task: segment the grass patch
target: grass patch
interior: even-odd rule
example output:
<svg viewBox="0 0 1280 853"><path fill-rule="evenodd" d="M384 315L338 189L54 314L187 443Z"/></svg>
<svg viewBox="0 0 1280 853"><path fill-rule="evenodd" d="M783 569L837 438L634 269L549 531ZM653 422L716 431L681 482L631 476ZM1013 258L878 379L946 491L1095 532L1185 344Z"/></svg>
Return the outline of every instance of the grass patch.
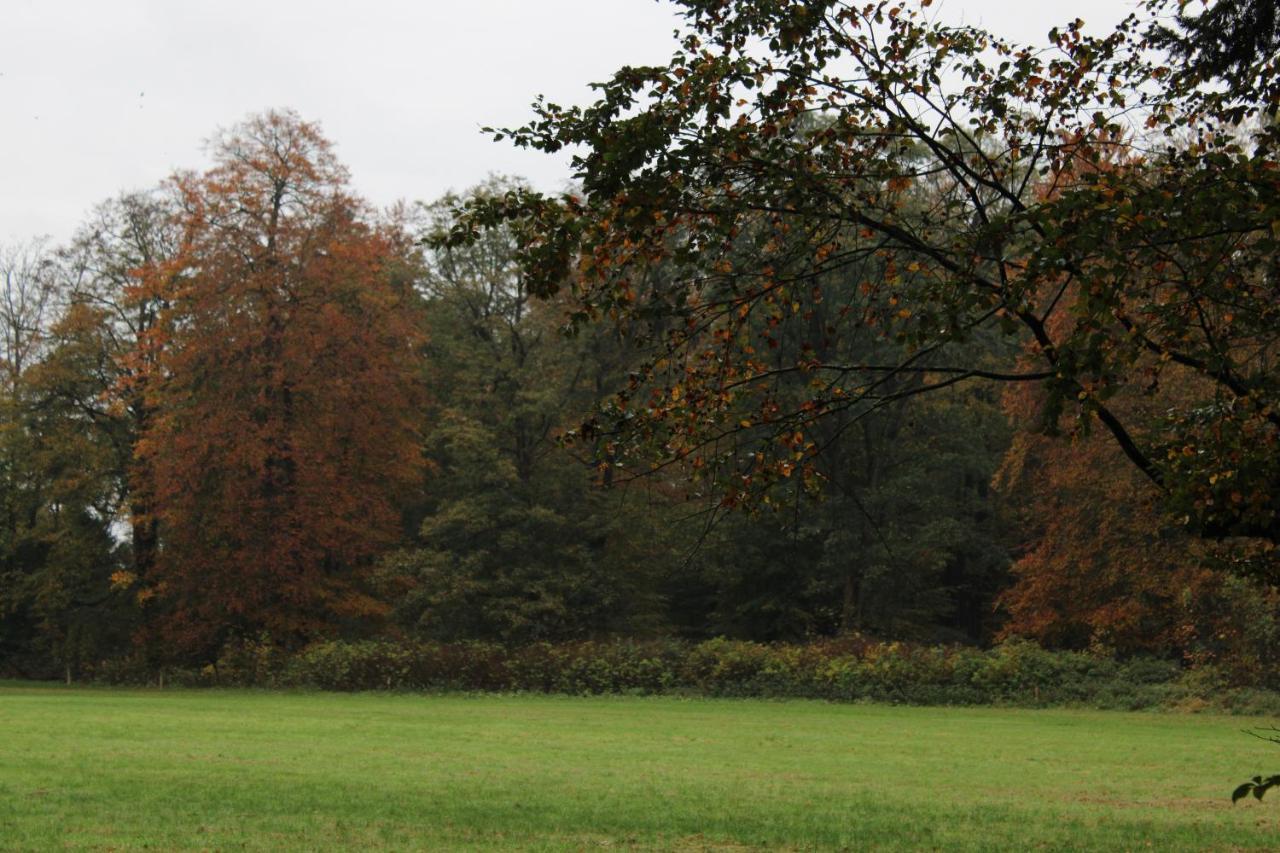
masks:
<svg viewBox="0 0 1280 853"><path fill-rule="evenodd" d="M0 848L176 849L456 848L581 849L1136 849L1274 849L1280 836L1280 798L1231 806L1228 792L1246 776L1275 769L1274 748L1241 734L1241 728L1271 723L1234 717L978 708L919 708L787 701L598 697L281 693L247 691L76 689L21 685L0 687Z"/></svg>

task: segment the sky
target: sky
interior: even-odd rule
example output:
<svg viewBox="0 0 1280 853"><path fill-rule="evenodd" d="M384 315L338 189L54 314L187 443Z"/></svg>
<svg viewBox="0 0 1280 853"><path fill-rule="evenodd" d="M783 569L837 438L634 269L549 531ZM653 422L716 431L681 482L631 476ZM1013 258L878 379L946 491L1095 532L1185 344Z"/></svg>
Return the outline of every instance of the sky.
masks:
<svg viewBox="0 0 1280 853"><path fill-rule="evenodd" d="M587 103L590 81L603 80L623 64L657 64L671 56L678 19L674 6L659 0L180 0L0 0L0 244L45 235L64 242L94 204L121 192L153 186L175 170L207 166L202 144L216 131L264 109L288 107L322 126L359 193L380 207L403 200L429 200L477 184L491 172L523 176L543 189L557 189L569 180L568 158L518 150L483 136L481 127L518 125L530 117L529 103L539 92L559 103ZM1092 30L1106 31L1127 12L1133 0L936 0L931 10L950 22L976 23L1019 41L1040 43L1050 27L1081 16Z"/></svg>

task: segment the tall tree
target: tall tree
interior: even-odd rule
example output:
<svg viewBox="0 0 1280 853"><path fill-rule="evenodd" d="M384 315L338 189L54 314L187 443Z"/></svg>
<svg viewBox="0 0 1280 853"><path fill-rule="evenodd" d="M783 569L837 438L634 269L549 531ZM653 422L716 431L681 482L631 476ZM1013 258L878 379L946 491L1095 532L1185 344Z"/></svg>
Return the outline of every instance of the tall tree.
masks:
<svg viewBox="0 0 1280 853"><path fill-rule="evenodd" d="M591 406L599 386L609 384L626 362L628 347L610 334L562 335L563 307L533 299L516 272L513 235L497 229L472 246L428 251L420 284L428 303L429 346L424 367L434 397L427 411L426 448L433 465L430 493L416 543L387 563L386 571L408 587L397 607L397 620L412 633L435 638L465 638L525 642L641 630L654 624L658 610L655 581L672 562L670 544L653 535L668 501L656 501L654 518L643 518L643 495L593 490L590 461L577 459L558 441L569 413ZM421 231L427 238L449 228L458 198L447 197L422 209ZM492 197L520 187L517 183L497 178L471 191L470 197Z"/></svg>
<svg viewBox="0 0 1280 853"><path fill-rule="evenodd" d="M1049 647L1088 648L1115 654L1158 653L1201 663L1212 661L1247 684L1275 678L1276 626L1280 621L1280 589L1254 577L1233 577L1219 568L1266 566L1267 548L1258 541L1209 542L1162 524L1159 500L1138 472L1125 465L1116 447L1101 434L1064 426L1065 437L1053 439L1032 430L1039 406L1025 388L1007 395L1007 409L1021 426L995 482L1007 499L1021 540L1012 570L1013 583L999 597L1004 636L1031 637ZM1114 407L1127 413L1134 408L1163 409L1197 393L1183 386L1190 377L1184 371L1167 371L1160 392L1150 395L1132 388L1112 398Z"/></svg>
<svg viewBox="0 0 1280 853"><path fill-rule="evenodd" d="M46 381L59 349L56 316L63 300L57 257L41 241L0 252L3 291L0 295L1 360L5 381L0 390L0 658L28 677L64 668L69 679L78 664L121 644L129 627L120 617L124 598L111 591L110 576L120 565L111 531L115 507L110 448L76 408L46 394Z"/></svg>
<svg viewBox="0 0 1280 853"><path fill-rule="evenodd" d="M722 518L703 561L717 590L709 618L725 633L770 639L857 630L898 637L984 637L990 632L990 603L1007 565L994 498L987 486L1008 436L991 387L951 387L926 396L914 393L929 383L927 373L894 377L883 389L900 397L869 412L839 412L782 435L791 451L785 489L774 485L759 498L764 510L744 519ZM765 357L779 368L769 402L782 408L801 408L812 389L812 375L784 368L808 357L826 362L892 363L903 355L900 344L871 335L812 332L837 327L841 310L858 301L856 282L837 278L823 282L823 299L808 311L810 321L799 329L757 321L773 333L774 349ZM721 460L745 459L738 472L744 493L779 436L767 410L743 407L735 431L722 440Z"/></svg>
<svg viewBox="0 0 1280 853"><path fill-rule="evenodd" d="M67 306L54 330L57 345L40 377L41 393L78 412L113 449L115 480L123 517L129 526L130 582L146 584L152 577L159 547L158 521L149 497L150 485L138 453L138 443L149 428L154 412L147 385L156 374L157 339L154 335L160 312L166 307L168 288L150 278L171 268L181 240L177 202L171 186L123 194L97 206L60 256Z"/></svg>
<svg viewBox="0 0 1280 853"><path fill-rule="evenodd" d="M976 379L1039 383L1050 418L1066 410L1106 431L1184 525L1207 537L1253 535L1280 540L1280 498L1270 484L1280 477L1280 391L1273 366L1280 337L1274 293L1280 214L1279 126L1269 121L1280 95L1273 57L1261 56L1228 87L1202 86L1151 53L1150 19L1129 18L1104 38L1088 36L1079 20L1052 32L1045 50L1017 45L974 27L949 27L929 18L921 3L766 0L682 0L687 29L670 63L619 70L587 108L537 102L534 122L496 135L550 153L573 145L581 192L552 197L529 193L473 208L456 240L491 222L528 222L521 258L536 293L571 284L584 316L667 317L669 355L644 370L621 402L660 389L666 402L639 410L618 405L590 427L608 443L680 432L674 454L690 454L735 426L744 396L753 398L783 438L844 411L858 417L898 398L903 376L930 375L912 394ZM779 327L800 327L832 274L858 276L871 260L881 271L862 280L875 302L852 305L840 325L878 330L907 344L906 357L894 363L827 362L809 357L779 367L771 358ZM1125 420L1107 403L1116 388L1145 370L1148 356L1198 373L1209 389L1196 403L1157 422ZM1037 361L1031 370L966 359L966 342L988 327L1033 341ZM770 398L779 369L813 377L807 401L788 409ZM753 480L784 479L795 469L794 448L784 440L759 464ZM661 262L674 270L664 287L645 284L645 270ZM729 501L740 499L740 463L725 486ZM1076 286L1085 297L1068 303L1058 295ZM750 325L752 314L771 317L772 326Z"/></svg>
<svg viewBox="0 0 1280 853"><path fill-rule="evenodd" d="M165 303L143 349L154 353L146 395L152 411L139 451L151 479L150 498L165 531L153 587L166 604L165 633L189 652L209 654L228 637L268 631L280 643L298 643L380 615L386 607L368 595L359 578L375 557L396 541L400 531L399 498L420 486L420 445L414 416L422 398L416 360L422 335L420 305L402 265L408 246L394 228L377 226L347 188L347 175L318 129L290 112L267 112L218 135L210 146L216 165L202 175L180 175L182 245L173 260L149 268L146 281Z"/></svg>

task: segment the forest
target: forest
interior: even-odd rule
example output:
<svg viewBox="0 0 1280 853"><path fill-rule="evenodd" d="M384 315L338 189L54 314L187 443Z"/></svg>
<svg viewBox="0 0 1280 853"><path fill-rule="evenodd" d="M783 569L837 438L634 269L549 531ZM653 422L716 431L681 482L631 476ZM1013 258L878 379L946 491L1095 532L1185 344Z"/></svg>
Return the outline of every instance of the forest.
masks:
<svg viewBox="0 0 1280 853"><path fill-rule="evenodd" d="M724 641L741 654L859 654L888 645L916 654L1061 653L1044 659L1201 672L1208 687L1280 688L1280 267L1280 68L1274 3L1220 3L1196 17L1179 3L1151 0L1108 36L1065 25L1038 51L975 28L942 26L919 4L681 0L687 29L668 65L622 68L580 108L538 100L528 125L488 131L523 148L574 151L575 187L547 194L512 176L381 211L362 199L318 123L285 108L256 113L210 137L210 166L101 201L69 241L0 238L0 676L73 681L243 674L254 656L319 668L313 683L344 685L327 667L347 649L456 649L505 664L592 649L611 667L627 642L693 656Z"/></svg>

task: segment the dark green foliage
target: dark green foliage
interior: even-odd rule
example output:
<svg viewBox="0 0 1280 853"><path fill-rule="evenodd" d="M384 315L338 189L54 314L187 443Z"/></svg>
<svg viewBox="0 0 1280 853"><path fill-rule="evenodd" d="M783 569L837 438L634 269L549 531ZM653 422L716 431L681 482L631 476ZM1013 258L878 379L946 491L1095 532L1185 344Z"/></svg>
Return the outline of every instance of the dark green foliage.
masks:
<svg viewBox="0 0 1280 853"><path fill-rule="evenodd" d="M1027 384L1043 392L1043 420L1050 428L1069 415L1081 428L1105 432L1160 496L1172 519L1202 538L1253 537L1279 542L1280 418L1273 362L1280 340L1274 289L1280 195L1275 169L1277 92L1270 4L1220 2L1196 22L1204 39L1262 33L1242 54L1248 83L1223 87L1173 69L1150 46L1151 17L1131 16L1102 38L1088 35L1079 20L1050 31L1047 44L1020 46L977 28L948 26L926 9L931 3L679 0L686 26L667 64L623 68L594 88L594 103L572 108L538 100L531 122L494 135L548 153L571 149L580 192L516 195L474 209L453 236L462 241L495 222L524 224L520 258L531 286L546 291L571 280L581 316L667 317L667 357L649 363L584 432L645 462L645 452L678 461L698 452L729 473L717 483L727 502L746 503L766 487L796 475L813 481L824 446L811 435L820 419L863 415L897 399L978 379ZM1120 389L1172 384L1178 370L1191 377L1187 395L1158 419L1115 407ZM990 333L1029 344L992 362L968 343ZM828 348L828 339L862 336L903 343L882 362L871 348ZM769 438L742 448L724 437L763 425ZM638 286L658 264L668 264L668 288ZM831 287L840 277L865 285L857 302ZM805 376L801 405L786 390L780 376ZM818 323L833 304L848 309L840 323Z"/></svg>
<svg viewBox="0 0 1280 853"><path fill-rule="evenodd" d="M724 635L742 639L794 641L857 630L886 637L936 640L985 639L991 631L990 600L1004 578L1008 557L989 485L1010 434L994 387L958 386L920 394L936 380L924 366L933 362L903 341L849 318L894 311L900 295L867 294L865 280L885 277L884 264L867 259L806 279L812 289L801 318L786 318L787 310L757 306L742 319L741 334L762 336L761 370L769 375L768 402L757 408L748 396L729 408L730 433L692 449L693 492L712 497L727 480L750 513L728 513L719 505L695 561L701 584L684 581L683 590L697 592L705 607L683 615L682 631L691 636ZM804 413L815 388L828 382L808 365L896 364L911 358L923 369L878 378L882 398L874 404L855 403L817 418L777 413ZM765 231L759 238L737 237L734 253L750 254L753 242L795 243L789 262L802 265L814 248L803 240ZM1008 354L1010 344L993 335L976 335L962 346L968 357L981 363ZM782 477L771 483L759 466L782 446ZM680 385L692 369L687 360L669 359L667 380ZM680 421L697 416L699 404L689 402L689 411L671 415ZM667 453L680 442L678 431L660 452Z"/></svg>
<svg viewBox="0 0 1280 853"><path fill-rule="evenodd" d="M670 543L655 535L667 501L650 501L640 491L604 493L592 487L593 468L556 441L568 415L584 409L622 357L626 347L608 336L568 338L560 334L561 318L555 305L532 301L515 274L510 235L492 231L482 243L460 249L438 249L426 256L421 285L427 303L430 349L424 368L435 400L427 413L426 452L432 467L416 543L384 561L383 574L388 587L404 590L395 601L395 622L415 637L438 640L470 639L518 643L633 632L653 625L659 613L654 580L671 562ZM423 210L422 231L429 236L445 226L458 199L448 198ZM481 195L501 193L509 184L497 180L472 192Z"/></svg>
<svg viewBox="0 0 1280 853"><path fill-rule="evenodd" d="M796 483L774 492L757 512L721 514L695 559L707 608L686 618L685 633L771 641L793 641L857 630L888 637L942 641L983 639L990 634L991 600L1005 578L1008 555L1000 540L1004 533L989 484L1007 440L1007 428L991 394L978 389L887 405L870 417L837 417L813 428L824 449L819 468L827 486L821 499Z"/></svg>
<svg viewBox="0 0 1280 853"><path fill-rule="evenodd" d="M396 618L407 630L434 639L487 638L510 642L558 639L619 628L640 591L627 589L628 577L619 572L609 547L626 533L607 520L607 497L591 494L587 474L566 458L560 471L541 469L522 481L501 451L498 438L481 423L459 416L435 427L432 457L438 467L434 483L438 497L420 529L421 545L398 554L384 563L384 572L410 579L413 585L397 605Z"/></svg>
<svg viewBox="0 0 1280 853"><path fill-rule="evenodd" d="M1174 17L1174 27L1158 25L1152 29L1153 40L1203 79L1238 78L1249 71L1250 67L1280 51L1280 5L1274 0L1215 0L1197 14L1188 14L1186 3L1180 3ZM1168 7L1167 0L1153 4L1157 8Z"/></svg>
<svg viewBox="0 0 1280 853"><path fill-rule="evenodd" d="M2 384L0 388L0 673L40 677L71 677L83 663L121 652L131 629L129 600L111 588L111 577L127 555L110 532L118 500L117 481L113 476L113 448L108 436L97 430L92 411L57 391L64 383L85 381L83 371L72 371L65 362L68 345L55 334L53 305L57 291L55 258L48 254L25 255L0 252L3 291L0 309Z"/></svg>

